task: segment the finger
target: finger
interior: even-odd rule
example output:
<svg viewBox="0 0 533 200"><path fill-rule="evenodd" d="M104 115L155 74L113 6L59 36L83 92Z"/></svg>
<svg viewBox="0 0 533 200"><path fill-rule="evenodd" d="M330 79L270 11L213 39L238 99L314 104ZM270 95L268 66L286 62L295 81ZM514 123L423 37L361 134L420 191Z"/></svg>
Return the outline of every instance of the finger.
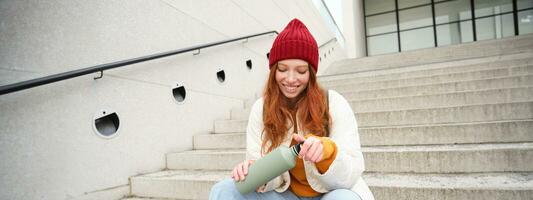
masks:
<svg viewBox="0 0 533 200"><path fill-rule="evenodd" d="M248 174L248 170L250 163L251 165L250 161L246 161L244 165L243 166L243 171L244 175L247 175Z"/></svg>
<svg viewBox="0 0 533 200"><path fill-rule="evenodd" d="M307 155L305 155L307 160L311 160L312 162L312 158L320 146L320 144L321 144L319 140L317 142L317 140L313 138L312 140L310 137L311 146L308 151L309 152L305 154Z"/></svg>
<svg viewBox="0 0 533 200"><path fill-rule="evenodd" d="M302 146L301 145L301 149L299 153L299 157L305 160L305 156L307 153L312 144L311 145L312 141L306 140Z"/></svg>
<svg viewBox="0 0 533 200"><path fill-rule="evenodd" d="M242 168L242 164L243 163L239 164L237 168L235 169L237 169L237 173L238 181L242 181L244 179L243 176Z"/></svg>
<svg viewBox="0 0 533 200"><path fill-rule="evenodd" d="M318 148L316 152L313 155L311 159L314 163L317 163L321 161L323 157L323 151L322 147L321 147L319 148ZM321 146L323 145L319 145Z"/></svg>
<svg viewBox="0 0 533 200"><path fill-rule="evenodd" d="M235 170L235 177L236 181L240 181L241 179L240 175L239 174L239 169L241 169L241 165L240 167L241 164L240 164L236 166L234 170Z"/></svg>
<svg viewBox="0 0 533 200"><path fill-rule="evenodd" d="M241 172L240 170L241 181L244 181L246 176L244 172L245 165L246 167L247 165L247 161L245 161L245 162L241 164Z"/></svg>
<svg viewBox="0 0 533 200"><path fill-rule="evenodd" d="M237 170L238 164L232 171L232 178L236 181L240 180L238 179Z"/></svg>

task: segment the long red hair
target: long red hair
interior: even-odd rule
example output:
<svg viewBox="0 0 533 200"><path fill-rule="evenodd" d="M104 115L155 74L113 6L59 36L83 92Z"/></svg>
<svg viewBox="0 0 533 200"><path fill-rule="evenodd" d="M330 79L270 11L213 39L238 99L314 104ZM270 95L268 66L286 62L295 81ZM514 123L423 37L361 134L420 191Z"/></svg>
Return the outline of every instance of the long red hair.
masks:
<svg viewBox="0 0 533 200"><path fill-rule="evenodd" d="M291 126L294 126L296 119L292 118L291 112L297 111L298 115L297 117L300 124L298 126L311 133L318 136L329 136L329 131L327 130L330 125L330 119L326 97L322 89L319 85L313 68L309 66L309 72L310 76L308 84L306 88L297 98L299 99L293 109L289 108L288 103L288 99L284 96L279 87L275 77L277 69L277 62L271 68L266 86L264 92L264 103L263 114L264 134L261 148L263 153L269 152L280 145L287 136L288 132L287 121L289 120Z"/></svg>

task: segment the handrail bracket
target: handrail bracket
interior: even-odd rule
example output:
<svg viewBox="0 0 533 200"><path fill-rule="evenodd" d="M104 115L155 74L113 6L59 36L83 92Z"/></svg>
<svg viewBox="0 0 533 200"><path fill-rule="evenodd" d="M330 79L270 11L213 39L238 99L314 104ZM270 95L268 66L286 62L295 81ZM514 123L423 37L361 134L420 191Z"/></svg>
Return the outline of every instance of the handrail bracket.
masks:
<svg viewBox="0 0 533 200"><path fill-rule="evenodd" d="M200 50L202 49L197 49L197 52L193 53L193 55L199 55L200 54Z"/></svg>
<svg viewBox="0 0 533 200"><path fill-rule="evenodd" d="M103 76L103 70L102 70L100 71L99 72L99 76L98 77L94 77L94 80L101 79Z"/></svg>

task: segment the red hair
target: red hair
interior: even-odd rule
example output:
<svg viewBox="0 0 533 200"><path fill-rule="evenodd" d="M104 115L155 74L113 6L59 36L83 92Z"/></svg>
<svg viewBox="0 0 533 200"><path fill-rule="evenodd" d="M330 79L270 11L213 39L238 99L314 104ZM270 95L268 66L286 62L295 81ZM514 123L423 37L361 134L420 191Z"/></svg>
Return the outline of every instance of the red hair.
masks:
<svg viewBox="0 0 533 200"><path fill-rule="evenodd" d="M265 87L264 96L263 121L264 127L263 131L264 135L261 148L263 153L269 152L280 145L287 136L288 127L287 126L287 120L290 120L292 127L295 123L295 119L292 119L291 111L297 111L298 115L296 117L301 124L298 126L313 134L319 136L329 136L328 128L330 124L330 119L326 97L322 89L319 85L313 68L309 66L309 72L310 76L308 84L306 88L297 98L299 99L293 109L289 108L288 104L288 100L281 91L276 80L275 75L278 67L276 63L271 67L267 83Z"/></svg>

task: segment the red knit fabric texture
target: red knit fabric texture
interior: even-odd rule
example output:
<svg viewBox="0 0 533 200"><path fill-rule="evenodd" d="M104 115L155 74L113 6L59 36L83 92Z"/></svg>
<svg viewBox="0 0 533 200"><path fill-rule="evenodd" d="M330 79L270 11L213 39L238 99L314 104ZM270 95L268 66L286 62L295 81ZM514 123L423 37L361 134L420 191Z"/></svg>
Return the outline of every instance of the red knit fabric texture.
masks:
<svg viewBox="0 0 533 200"><path fill-rule="evenodd" d="M318 46L316 41L307 28L301 21L297 19L293 19L285 28L276 38L273 43L269 56L269 65L270 67L277 62L281 60L288 59L301 59L307 61L314 69L316 74L318 70Z"/></svg>

